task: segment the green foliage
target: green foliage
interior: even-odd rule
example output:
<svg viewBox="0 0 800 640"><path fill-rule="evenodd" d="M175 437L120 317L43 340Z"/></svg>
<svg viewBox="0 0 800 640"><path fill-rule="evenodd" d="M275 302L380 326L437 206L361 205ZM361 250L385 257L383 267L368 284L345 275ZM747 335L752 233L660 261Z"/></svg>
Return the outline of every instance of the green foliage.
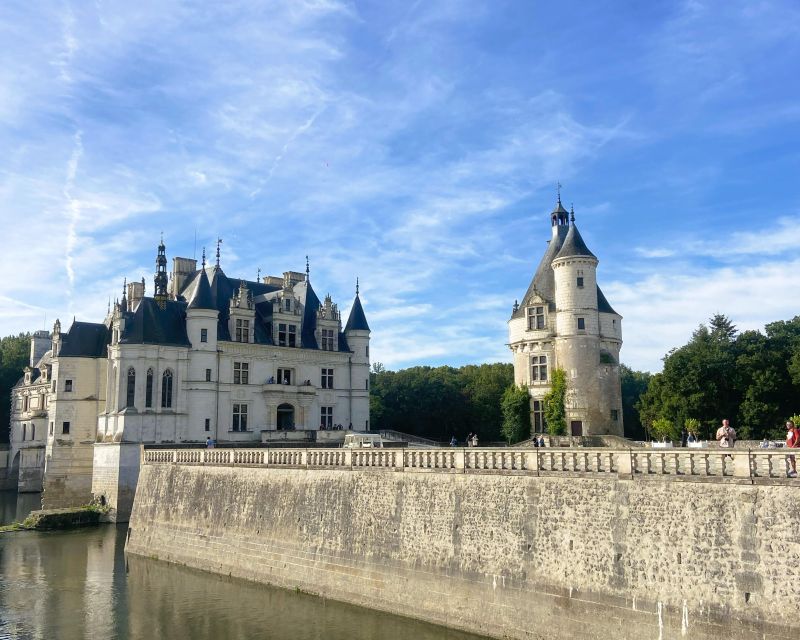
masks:
<svg viewBox="0 0 800 640"><path fill-rule="evenodd" d="M623 420L625 436L638 440L646 439L646 433L641 421L637 405L642 394L646 392L652 375L648 372L635 371L623 364L620 367Z"/></svg>
<svg viewBox="0 0 800 640"><path fill-rule="evenodd" d="M8 336L0 339L0 442L8 442L9 438L8 427L10 423L10 396L12 387L22 378L24 366L28 365L30 354L30 334L22 333L15 336Z"/></svg>
<svg viewBox="0 0 800 640"><path fill-rule="evenodd" d="M565 406L565 402L567 387L566 374L563 369L558 368L553 370L551 378L551 390L543 397L543 410L548 432L553 436L565 435L567 431Z"/></svg>
<svg viewBox="0 0 800 640"><path fill-rule="evenodd" d="M512 444L529 437L531 428L530 415L530 397L527 389L521 386L511 385L503 393L501 404L503 419L501 430L507 442Z"/></svg>
<svg viewBox="0 0 800 640"><path fill-rule="evenodd" d="M789 321L779 321L767 325L763 333L756 331L739 332L726 316L717 313L706 325L700 325L686 345L671 351L664 357L664 371L651 377L646 390L641 396L636 406L644 427L652 432L656 420L665 419L675 425L685 424L689 418L699 421L699 434L711 438L722 419L729 418L740 439L759 439L781 427L785 416L794 411L800 386L800 315Z"/></svg>
<svg viewBox="0 0 800 640"><path fill-rule="evenodd" d="M653 437L657 440L661 440L665 438L669 441L680 440L680 432L676 425L668 419L664 418L659 418L654 420L650 427L650 431Z"/></svg>
<svg viewBox="0 0 800 640"><path fill-rule="evenodd" d="M687 418L684 422L684 427L687 432L691 432L697 434L700 432L701 425L699 420L692 418Z"/></svg>
<svg viewBox="0 0 800 640"><path fill-rule="evenodd" d="M415 367L398 371L389 371L375 363L370 378L371 429L390 429L447 442L454 435L461 441L470 433L477 433L480 442L495 442L503 439L501 428L503 421L501 402L505 390L513 383L513 365L504 363L469 365L457 369L452 367Z"/></svg>

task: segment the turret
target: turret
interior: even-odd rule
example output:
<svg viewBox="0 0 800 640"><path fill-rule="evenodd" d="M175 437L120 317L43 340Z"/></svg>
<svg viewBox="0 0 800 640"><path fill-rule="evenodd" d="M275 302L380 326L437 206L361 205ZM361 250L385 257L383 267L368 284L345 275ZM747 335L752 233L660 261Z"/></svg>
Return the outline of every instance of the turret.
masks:
<svg viewBox="0 0 800 640"><path fill-rule="evenodd" d="M596 271L599 259L588 249L575 224L573 210L570 217L569 229L562 245L552 262L555 281L555 299L557 314L557 333L561 336L588 333L599 334Z"/></svg>
<svg viewBox="0 0 800 640"><path fill-rule="evenodd" d="M194 349L198 350L215 352L217 348L217 326L219 313L213 302L212 292L205 268L205 249L203 249L202 266L193 295L188 305L186 314L187 322L187 334Z"/></svg>
<svg viewBox="0 0 800 640"><path fill-rule="evenodd" d="M359 289L359 284L357 279L355 297L344 331L347 342L354 354L353 359L353 363L366 364L369 368L369 343L370 329L360 300Z"/></svg>

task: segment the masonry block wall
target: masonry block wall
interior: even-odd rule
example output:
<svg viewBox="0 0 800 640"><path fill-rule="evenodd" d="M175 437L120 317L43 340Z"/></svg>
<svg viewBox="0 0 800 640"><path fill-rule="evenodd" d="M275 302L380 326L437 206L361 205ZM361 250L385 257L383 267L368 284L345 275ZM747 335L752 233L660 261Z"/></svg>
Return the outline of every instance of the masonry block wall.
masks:
<svg viewBox="0 0 800 640"><path fill-rule="evenodd" d="M464 474L208 467L164 464L142 467L129 530L128 552L316 594L500 638L702 638L773 639L795 636L800 630L800 504L792 487L592 478L567 478Z"/></svg>

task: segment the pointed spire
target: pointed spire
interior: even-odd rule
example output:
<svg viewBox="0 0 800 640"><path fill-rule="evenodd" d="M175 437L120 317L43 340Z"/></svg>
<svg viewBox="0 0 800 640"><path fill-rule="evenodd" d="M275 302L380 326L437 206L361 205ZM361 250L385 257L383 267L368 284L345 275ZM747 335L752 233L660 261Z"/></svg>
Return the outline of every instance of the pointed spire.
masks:
<svg viewBox="0 0 800 640"><path fill-rule="evenodd" d="M220 267L220 245L222 244L223 240L220 238L217 239L216 248L216 268L219 269Z"/></svg>
<svg viewBox="0 0 800 640"><path fill-rule="evenodd" d="M167 260L165 252L165 246L163 240L163 232L158 249L158 253L156 261L157 270L154 279L154 298L161 309L165 308L168 296L167 291L168 280L167 271Z"/></svg>
<svg viewBox="0 0 800 640"><path fill-rule="evenodd" d="M110 314L111 310L111 299L109 295L108 299L107 312L108 313Z"/></svg>
<svg viewBox="0 0 800 640"><path fill-rule="evenodd" d="M123 311L127 311L128 309L126 292L127 290L127 280L125 277L124 279L122 297L121 301L121 305L123 309Z"/></svg>
<svg viewBox="0 0 800 640"><path fill-rule="evenodd" d="M345 328L345 332L357 330L362 331L370 331L362 305L357 291Z"/></svg>
<svg viewBox="0 0 800 640"><path fill-rule="evenodd" d="M141 280L142 288L142 296L144 296L146 288L146 285L144 275Z"/></svg>
<svg viewBox="0 0 800 640"><path fill-rule="evenodd" d="M213 297L210 285L205 269L201 269L200 276L194 294L188 306L189 309L215 309L213 301Z"/></svg>

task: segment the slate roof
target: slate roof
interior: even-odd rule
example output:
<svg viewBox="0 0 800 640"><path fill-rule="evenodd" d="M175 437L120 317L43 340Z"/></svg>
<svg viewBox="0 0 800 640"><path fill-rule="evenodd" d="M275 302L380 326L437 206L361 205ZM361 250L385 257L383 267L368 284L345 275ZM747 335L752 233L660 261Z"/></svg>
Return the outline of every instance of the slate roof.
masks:
<svg viewBox="0 0 800 640"><path fill-rule="evenodd" d="M125 328L119 341L123 344L157 344L186 347L191 346L186 332L186 302L166 300L163 310L159 305L157 301L152 298L145 297L141 300L134 313L126 314Z"/></svg>
<svg viewBox="0 0 800 640"><path fill-rule="evenodd" d="M205 270L201 270L199 279L195 288L194 293L188 308L193 309L214 309L214 302L212 297L211 288Z"/></svg>
<svg viewBox="0 0 800 640"><path fill-rule="evenodd" d="M560 250L568 231L567 226L555 226L556 234L549 242L545 253L540 262L525 294L520 303L520 309L512 314L512 318L524 317L527 300L537 293L545 300L549 302L552 310L554 309L555 299L555 287L554 274L551 264Z"/></svg>
<svg viewBox="0 0 800 640"><path fill-rule="evenodd" d="M359 330L370 331L360 299L359 295L357 293L347 321L344 331Z"/></svg>
<svg viewBox="0 0 800 640"><path fill-rule="evenodd" d="M598 311L602 313L610 313L614 314L619 315L611 306L607 300L601 289L597 285L597 291Z"/></svg>
<svg viewBox="0 0 800 640"><path fill-rule="evenodd" d="M110 342L110 330L104 323L91 323L74 321L68 332L61 335L61 345L59 351L59 357L87 357L98 358L107 356L107 346Z"/></svg>
<svg viewBox="0 0 800 640"><path fill-rule="evenodd" d="M556 259L568 257L581 256L596 258L593 253L589 250L573 222L569 227L569 230L559 251L555 258Z"/></svg>

